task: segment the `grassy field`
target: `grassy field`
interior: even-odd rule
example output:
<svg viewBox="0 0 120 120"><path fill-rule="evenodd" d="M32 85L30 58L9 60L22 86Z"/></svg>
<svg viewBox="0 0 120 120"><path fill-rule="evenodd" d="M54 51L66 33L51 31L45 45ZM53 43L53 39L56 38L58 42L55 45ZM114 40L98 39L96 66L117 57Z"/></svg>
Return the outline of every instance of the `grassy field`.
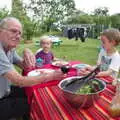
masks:
<svg viewBox="0 0 120 120"><path fill-rule="evenodd" d="M97 57L98 53L98 48L100 45L100 41L96 39L87 39L85 43L82 43L80 40L76 41L74 39L68 40L67 38L61 37L60 39L63 41L60 46L53 46L52 49L53 52L57 58L64 58L62 57L66 56L66 60L79 60L85 63L93 65L96 64ZM34 54L38 48L39 50L39 46L37 46L35 45L35 41L39 39L40 38L34 38L32 43L27 44L23 44L21 43L17 49L18 52L21 56L22 54L23 49L27 47L28 48L30 48L33 52Z"/></svg>

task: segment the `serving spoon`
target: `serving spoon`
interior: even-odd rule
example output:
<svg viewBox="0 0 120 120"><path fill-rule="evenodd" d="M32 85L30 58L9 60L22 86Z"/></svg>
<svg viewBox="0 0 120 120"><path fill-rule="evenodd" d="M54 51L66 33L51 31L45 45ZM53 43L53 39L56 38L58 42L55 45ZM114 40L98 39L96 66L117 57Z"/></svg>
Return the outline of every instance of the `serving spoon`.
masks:
<svg viewBox="0 0 120 120"><path fill-rule="evenodd" d="M63 86L64 91L65 90L69 90L73 92L75 92L76 91L89 82L93 79L94 79L96 75L97 75L100 70L100 65L98 65L95 69L85 76L84 76L80 78L73 78L72 80L68 81L67 80ZM63 73L70 71L69 70L69 68L65 68L65 66L60 69L64 72Z"/></svg>

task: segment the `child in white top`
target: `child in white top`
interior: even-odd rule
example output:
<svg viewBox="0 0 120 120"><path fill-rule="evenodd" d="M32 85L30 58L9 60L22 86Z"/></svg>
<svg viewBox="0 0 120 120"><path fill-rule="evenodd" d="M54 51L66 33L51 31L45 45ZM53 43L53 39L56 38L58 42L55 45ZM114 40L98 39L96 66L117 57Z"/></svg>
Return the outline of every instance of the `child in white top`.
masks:
<svg viewBox="0 0 120 120"><path fill-rule="evenodd" d="M117 78L120 66L120 56L116 48L117 44L118 46L120 42L120 34L119 30L115 29L108 29L102 32L104 33L101 33L101 35L100 39L101 37L102 46L103 48L99 54L98 61L97 60L97 65L98 65L102 66L100 68L101 71L100 71L97 76L107 76L109 75L113 77L114 78L113 82L114 86L117 82L116 79L117 81L116 77ZM93 69L92 65L91 67L88 67L83 70L81 70L81 73L85 73L86 75L89 71L93 70Z"/></svg>

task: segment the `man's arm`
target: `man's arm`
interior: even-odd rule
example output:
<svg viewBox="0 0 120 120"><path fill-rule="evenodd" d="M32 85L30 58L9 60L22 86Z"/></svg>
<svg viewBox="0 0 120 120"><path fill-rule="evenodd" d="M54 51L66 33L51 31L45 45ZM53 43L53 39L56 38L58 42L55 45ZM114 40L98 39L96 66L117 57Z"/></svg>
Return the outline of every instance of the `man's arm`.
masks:
<svg viewBox="0 0 120 120"><path fill-rule="evenodd" d="M19 74L19 73L14 70L13 70L11 71L10 71L4 74L3 76L13 83L14 84L20 86L29 86L42 83L43 82L47 82L53 80L61 80L63 77L63 73L60 71L56 71L52 73L48 74L44 74L44 72L42 75L38 76L23 76Z"/></svg>

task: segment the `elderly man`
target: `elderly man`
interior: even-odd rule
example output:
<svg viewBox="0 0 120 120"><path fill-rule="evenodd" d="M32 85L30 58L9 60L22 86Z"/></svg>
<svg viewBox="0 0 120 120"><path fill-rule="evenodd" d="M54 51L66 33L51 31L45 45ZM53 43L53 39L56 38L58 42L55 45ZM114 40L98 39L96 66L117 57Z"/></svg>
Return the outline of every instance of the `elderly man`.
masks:
<svg viewBox="0 0 120 120"><path fill-rule="evenodd" d="M16 118L22 116L29 113L29 106L28 106L26 97L21 89L22 89L23 86L29 86L49 81L55 79L61 79L62 74L63 75L61 71L57 71L57 72L46 75L45 75L30 77L20 75L15 69L13 65L14 64L18 66L23 69L24 67L33 66L35 65L35 58L31 51L27 49L24 51L24 55L23 58L19 57L16 52L15 49L20 42L21 37L22 33L22 26L20 22L16 18L8 17L6 18L4 18L0 23L0 119L3 120L7 120L14 117ZM11 83L17 86L20 86L18 87L11 87Z"/></svg>

